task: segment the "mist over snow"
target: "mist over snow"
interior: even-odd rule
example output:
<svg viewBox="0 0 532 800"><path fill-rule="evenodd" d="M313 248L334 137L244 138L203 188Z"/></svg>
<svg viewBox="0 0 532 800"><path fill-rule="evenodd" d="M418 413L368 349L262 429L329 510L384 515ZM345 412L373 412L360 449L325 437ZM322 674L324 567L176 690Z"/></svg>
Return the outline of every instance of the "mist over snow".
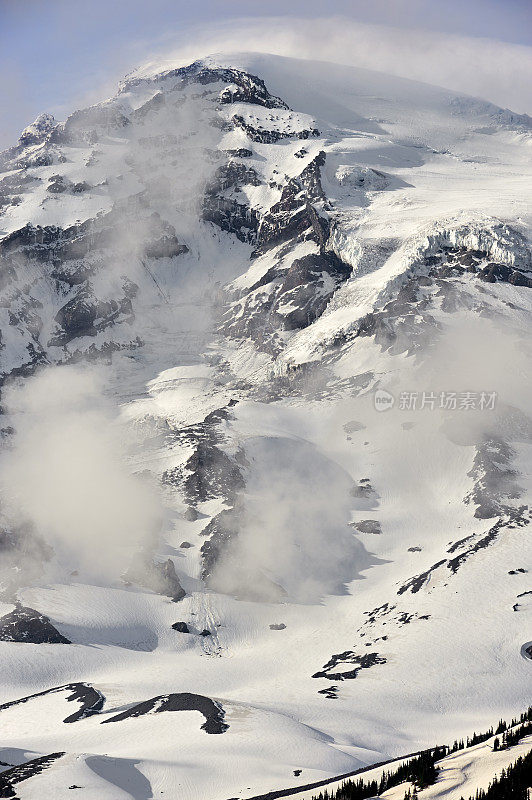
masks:
<svg viewBox="0 0 532 800"><path fill-rule="evenodd" d="M85 579L116 581L127 566L132 554L158 534L161 524L161 501L155 486L131 475L126 459L128 452L128 433L121 425L116 410L103 394L101 374L96 369L77 367L51 368L43 370L34 377L9 387L4 391L4 403L15 430L11 445L2 455L2 508L11 524L30 524L53 548L56 557L63 566L80 571Z"/></svg>
<svg viewBox="0 0 532 800"><path fill-rule="evenodd" d="M182 64L211 52L255 51L300 58L311 58L373 69L479 96L520 113L532 113L528 88L532 78L532 61L530 35L530 10L527 3L515 0L505 3L477 0L466 5L455 2L378 2L371 4L336 0L325 9L318 2L269 3L268 14L256 4L202 0L192 5L159 0L148 7L139 0L117 0L110 7L101 0L96 0L87 8L77 0L51 0L45 7L30 0L25 3L3 3L1 72L5 97L10 98L0 122L0 143L4 148L13 142L21 129L45 109L61 119L78 107L95 103L114 92L118 79L145 61L160 67ZM54 47L57 31L61 31L62 48ZM67 83L61 78L67 71L71 78Z"/></svg>
<svg viewBox="0 0 532 800"><path fill-rule="evenodd" d="M223 53L245 51L332 62L378 71L435 85L483 98L519 113L532 113L532 106L528 89L532 76L532 50L530 46L499 41L494 37L477 37L403 27L400 16L396 18L393 25L381 25L339 16L323 16L316 19L265 16L260 19L237 19L230 22L196 25L192 40L179 41L177 47L170 42L162 44L156 58L147 60L140 70L183 64L208 52Z"/></svg>
<svg viewBox="0 0 532 800"><path fill-rule="evenodd" d="M352 482L351 476L305 441L277 436L246 439L245 450L249 473L246 507L237 511L238 538L227 549L217 564L212 577L212 585L219 591L274 602L285 596L303 603L318 602L327 594L346 594L346 583L362 576L361 571L369 568L375 561L349 529Z"/></svg>
<svg viewBox="0 0 532 800"><path fill-rule="evenodd" d="M532 320L531 118L518 77L530 74L527 44L494 41L497 31L482 19L483 39L463 10L461 25L437 25L425 3L428 33L400 3L360 17L318 18L318 6L265 18L252 6L204 21L193 7L177 37L169 15L153 37L153 22L136 38L139 3L120 19L120 1L104 15L59 3L45 24L63 7L64 50L54 48L42 68L68 60L76 83L75 33L87 13L91 59L117 38L132 49L112 52L103 68L108 78L124 56L145 63L124 77L108 101L98 95L100 70L94 68L90 104L59 121L40 116L0 158L0 722L2 726L0 792L26 799L118 800L123 796L221 800L297 792L309 800L307 786L461 738L520 714L530 701L532 421L530 324ZM527 743L495 752L489 738L447 760L433 786L418 795L460 800L463 773L476 792ZM21 55L42 15L34 3ZM161 14L162 0L154 0L145 17ZM34 56L50 35L45 26Z"/></svg>

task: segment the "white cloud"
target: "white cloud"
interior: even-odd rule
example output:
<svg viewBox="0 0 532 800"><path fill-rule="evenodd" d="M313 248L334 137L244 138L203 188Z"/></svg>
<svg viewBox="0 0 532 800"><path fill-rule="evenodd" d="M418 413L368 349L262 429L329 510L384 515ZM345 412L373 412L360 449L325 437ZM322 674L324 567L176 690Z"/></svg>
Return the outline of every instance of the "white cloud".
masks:
<svg viewBox="0 0 532 800"><path fill-rule="evenodd" d="M145 52L152 52L148 64L157 69L185 63L210 53L252 51L309 59L329 61L376 70L436 85L487 99L519 113L532 113L532 98L529 87L532 83L532 48L495 40L370 24L339 17L316 19L296 19L288 17L265 17L261 19L244 19L194 28L187 31L186 43L178 37L177 46L167 49L159 42L159 55L153 56L156 44L145 43Z"/></svg>

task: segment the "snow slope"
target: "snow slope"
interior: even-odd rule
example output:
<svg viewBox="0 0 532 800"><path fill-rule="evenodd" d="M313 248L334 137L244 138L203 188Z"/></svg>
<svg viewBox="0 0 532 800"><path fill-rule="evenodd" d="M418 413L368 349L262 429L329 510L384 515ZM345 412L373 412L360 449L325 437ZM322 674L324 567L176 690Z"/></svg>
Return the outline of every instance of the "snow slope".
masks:
<svg viewBox="0 0 532 800"><path fill-rule="evenodd" d="M252 54L231 54L175 70L145 69L127 76L114 98L72 115L64 124L41 116L0 159L1 369L5 385L2 458L2 616L22 606L42 613L71 644L0 640L2 760L9 765L55 753L66 753L15 786L20 798L71 796L72 785L89 798L243 798L327 778L461 736L519 712L530 703L531 661L523 647L530 639L530 343L532 284L530 253L531 119L446 90L347 67ZM166 710L164 698L187 694L216 705L226 728L210 734L199 709ZM91 686L104 698L100 708L65 723L79 701L67 697L79 683ZM450 782L480 785L485 774L461 752L448 767ZM376 410L376 391L392 393L393 409ZM139 505L146 506L142 539L133 537ZM135 716L106 722L151 699ZM112 476L121 492L105 492Z"/></svg>
<svg viewBox="0 0 532 800"><path fill-rule="evenodd" d="M532 742L531 736L526 736L516 745L508 749L493 751L493 737L480 744L457 751L437 762L438 776L434 784L422 790L418 790L418 796L422 798L446 798L446 800L457 800L475 795L477 789L487 789L491 781L520 757L530 753ZM311 800L326 788L331 793L342 787L344 781L332 781L321 789L308 790L291 794L297 800ZM414 789L412 783L404 782L384 792L378 796L391 800L403 800L405 793ZM399 760L387 765L364 771L361 776L364 781L379 780L384 772L398 768L403 762Z"/></svg>

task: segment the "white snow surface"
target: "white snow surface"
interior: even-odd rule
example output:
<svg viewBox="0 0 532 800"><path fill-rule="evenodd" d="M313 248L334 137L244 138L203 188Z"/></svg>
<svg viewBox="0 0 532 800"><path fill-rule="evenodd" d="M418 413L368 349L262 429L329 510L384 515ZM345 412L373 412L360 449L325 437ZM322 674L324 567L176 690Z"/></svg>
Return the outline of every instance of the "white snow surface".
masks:
<svg viewBox="0 0 532 800"><path fill-rule="evenodd" d="M517 596L532 591L529 528L511 525L453 572L444 565L433 569L418 592L397 592L411 578L450 558L449 545L470 536L475 543L498 519L477 517L463 498L472 491L476 436L481 428L501 430L501 416L434 411L374 411L372 390L378 385L390 391L498 391L498 409L511 407L529 422L531 289L500 283L478 285L470 274L455 283L470 305L451 314L437 307L430 310L443 335L425 360L384 350L370 337L345 341L330 359L332 343L393 297L407 277L423 273L419 260L445 243L486 250L495 260L530 271L532 130L526 119L486 102L434 87L348 67L255 54L209 56L205 65L239 68L256 75L294 111L239 103L220 108L224 119L238 112L288 133L316 126L320 137L252 144L242 130L224 131L210 124L211 112L197 87L187 86L181 112L166 108L128 139L109 135L93 146L62 146L67 161L30 170L41 182L0 214L1 237L27 224L68 226L110 210L115 202L148 190L152 209L171 223L190 251L178 260L160 259L154 278L133 261L126 268L141 290L135 321L127 328L106 328L96 338L50 349L49 361L60 362L83 346L143 339L144 347L116 352L109 363L98 367L105 394L125 427L139 440L126 460L130 472L148 471L160 481L164 471L184 465L192 450L186 440L146 434L152 422L177 432L236 400L223 427L227 453L245 452L247 492L256 516L235 556L287 590L279 602L251 601L207 588L201 578L202 530L227 503L221 497L198 504L199 520L186 520L186 499L175 485L162 488L163 525L157 547L157 560L172 559L187 595L179 603L121 579L98 581L85 564L56 556L40 576L18 591L18 600L46 615L72 645L0 642L0 704L74 682L88 682L106 696L102 713L64 724L77 705L59 692L1 710L3 761L65 751L66 755L15 788L21 800L42 798L227 800L310 783L463 736L521 712L530 702L532 663L520 650L530 639L531 603ZM279 200L280 191L268 182L295 176L322 150L327 154L321 177L333 220L330 246L354 270L321 317L303 330L283 332L285 349L276 357L214 331L216 282L235 294L246 292L277 262L276 247L250 262L251 246L197 219L196 196L215 168L203 151L252 147L251 164L264 179L260 187L246 186L248 201L263 211ZM508 763L484 744L446 759L437 785L418 796L453 800L472 793ZM152 713L102 726L102 721L136 703L174 692L194 692L221 703L229 729L220 735L207 735L198 711ZM103 105L132 112L160 92L177 93L171 78L154 71L129 76L118 95ZM144 138L174 131L187 131L186 155L171 167L151 151L131 167ZM512 506L529 504L532 422L527 432L508 434L521 496ZM51 335L59 302L44 277L27 275ZM10 369L19 364L27 346L0 307L6 339L1 355ZM93 187L82 194L48 194L47 182L53 174ZM286 367L310 362L318 369L300 391ZM355 665L348 654L377 653L382 661L342 681ZM120 269L100 271L100 294L112 296ZM380 522L381 534L364 533L348 525L369 519ZM339 653L334 679L311 677ZM348 491L366 477L375 491L369 498ZM181 635L170 627L177 620L187 621L194 633ZM300 241L291 257L303 257L317 248ZM26 130L32 135L52 123L42 116ZM484 325L480 308L498 321ZM405 786L384 795L402 799ZM318 693L334 684L337 697ZM6 598L2 615L15 608ZM529 739L511 752L530 749Z"/></svg>

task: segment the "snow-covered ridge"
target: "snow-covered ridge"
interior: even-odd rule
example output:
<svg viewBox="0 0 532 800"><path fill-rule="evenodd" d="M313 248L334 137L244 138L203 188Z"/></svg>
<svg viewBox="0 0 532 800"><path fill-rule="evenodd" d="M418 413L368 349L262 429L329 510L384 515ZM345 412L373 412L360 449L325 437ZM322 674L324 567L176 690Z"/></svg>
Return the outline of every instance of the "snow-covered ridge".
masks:
<svg viewBox="0 0 532 800"><path fill-rule="evenodd" d="M443 248L460 248L485 253L489 259L512 266L524 273L531 271L531 251L525 236L513 228L499 220L486 218L477 218L461 224L460 220L441 220L428 226L406 241L390 258L382 269L382 288L376 295L374 302L379 307L396 294L401 285L413 277L425 275L430 269L431 257ZM338 255L343 256L342 249L334 242ZM333 311L334 302L328 310Z"/></svg>
<svg viewBox="0 0 532 800"><path fill-rule="evenodd" d="M238 53L130 75L112 99L75 112L62 124L42 115L0 159L0 367L4 388L1 434L0 571L0 716L5 734L0 760L15 766L32 754L40 770L16 787L22 799L72 796L71 785L87 800L139 796L243 798L312 783L459 737L499 716L510 717L529 703L531 586L526 547L530 518L529 328L532 317L529 138L525 120L446 90L336 65ZM65 725L79 698L92 687L100 710ZM392 404L384 414L375 406L378 387Z"/></svg>

